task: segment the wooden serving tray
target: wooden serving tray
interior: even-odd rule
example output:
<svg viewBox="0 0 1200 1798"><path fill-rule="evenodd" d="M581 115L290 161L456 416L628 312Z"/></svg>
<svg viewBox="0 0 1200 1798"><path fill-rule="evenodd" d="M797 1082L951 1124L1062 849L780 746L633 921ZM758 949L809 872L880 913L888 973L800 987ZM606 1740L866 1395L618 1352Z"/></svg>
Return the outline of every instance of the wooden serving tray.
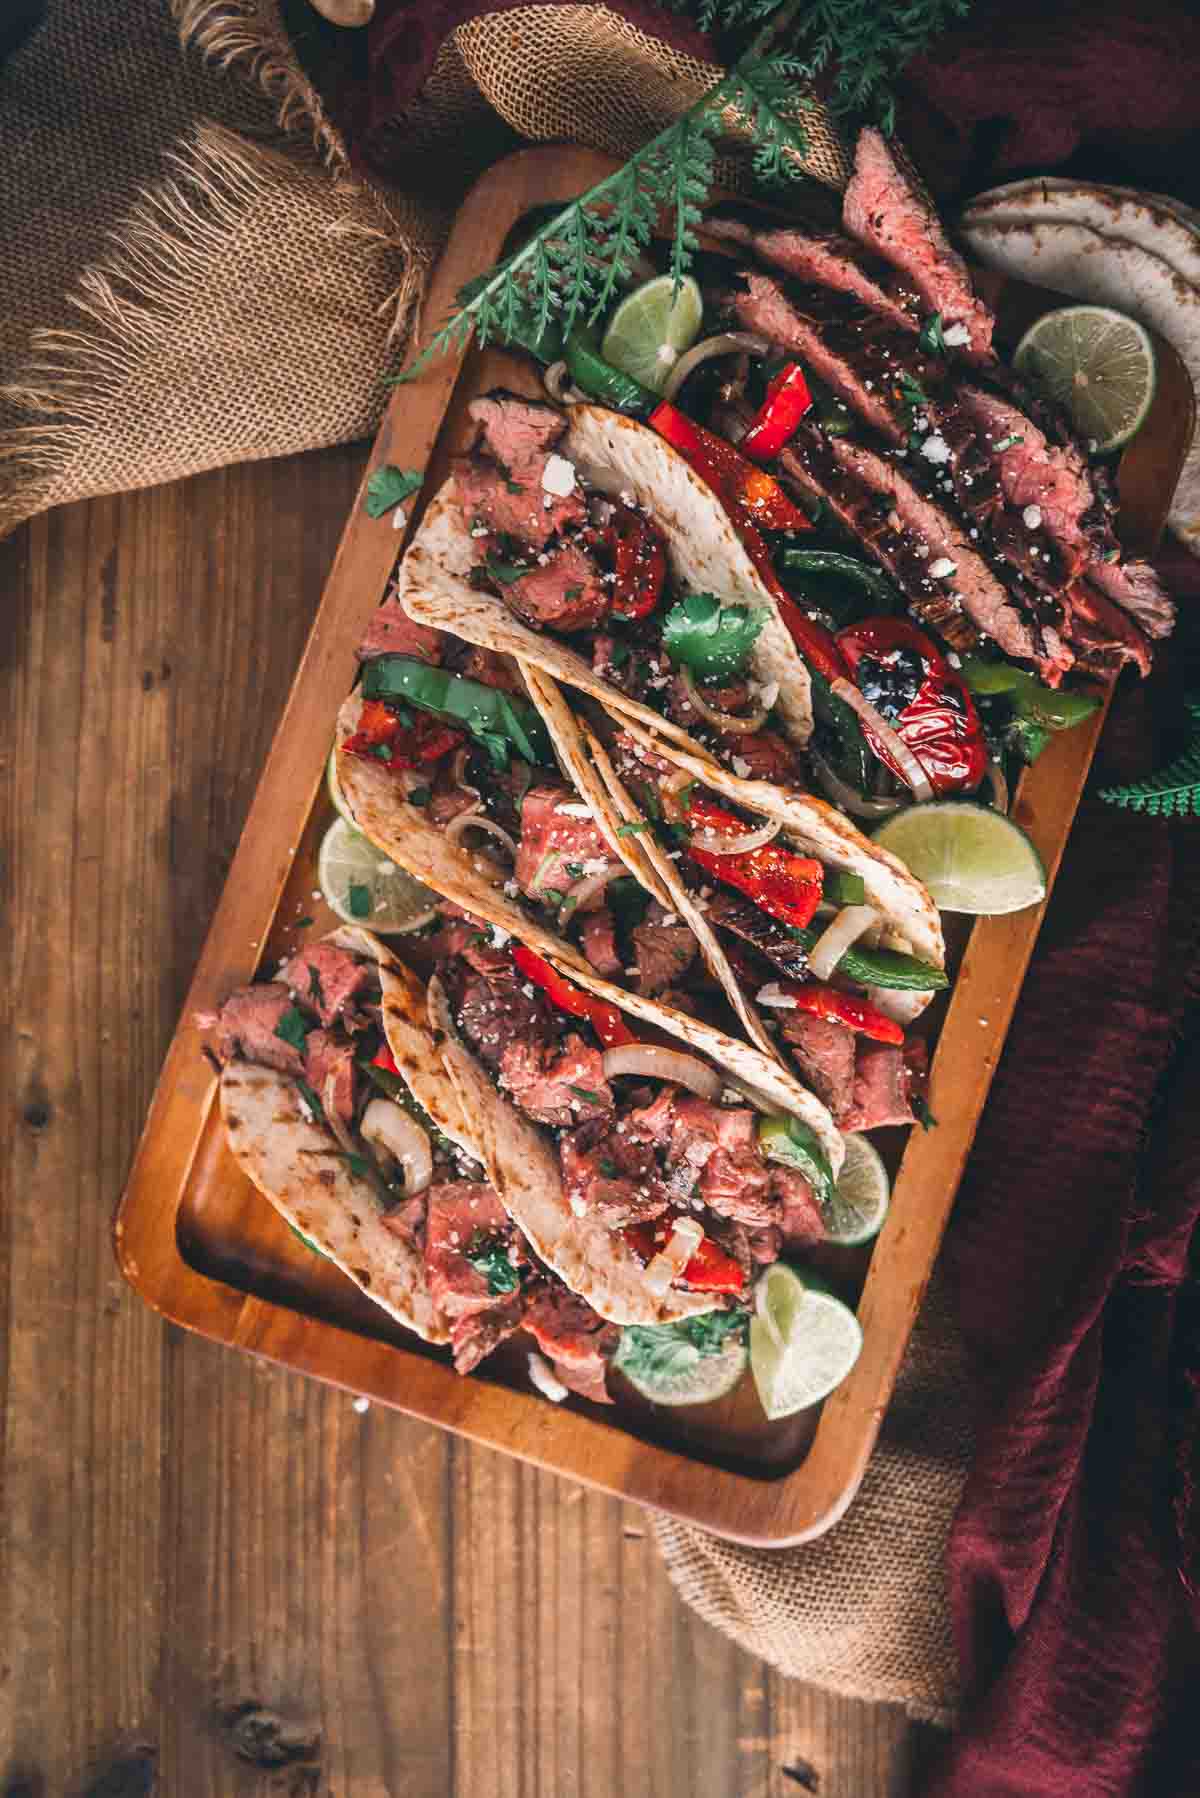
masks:
<svg viewBox="0 0 1200 1798"><path fill-rule="evenodd" d="M611 1408L573 1398L556 1407L531 1391L520 1351L511 1343L470 1379L455 1375L446 1356L391 1322L331 1265L308 1252L239 1171L226 1149L214 1106L215 1078L192 1019L336 921L315 898L315 850L332 815L323 786L336 713L356 674L355 647L386 589L404 540L388 518L368 519L359 492L162 1073L113 1230L122 1273L153 1308L175 1322L606 1490L667 1511L745 1543L782 1545L812 1538L830 1527L849 1505L870 1456L961 1176L1041 920L1041 908L974 924L955 947L956 977L948 998L928 1014L935 1040L930 1097L938 1128L889 1133L895 1190L887 1223L873 1249L823 1251L825 1271L858 1307L865 1347L851 1375L817 1412L769 1426L747 1381L727 1401L681 1411L653 1408L626 1390ZM520 152L488 171L465 201L424 305L427 330L451 310L457 289L496 258L513 224L533 205L569 199L614 166L596 153L557 146ZM434 490L466 437L465 408L474 394L496 384L536 392L532 369L490 348L447 357L393 395L366 472L388 463L428 470L425 495ZM1160 378L1154 409L1120 466L1122 538L1138 554L1154 549L1192 431L1192 385L1173 351L1160 343ZM1057 738L1019 784L1012 814L1033 837L1053 882L1103 722L1103 710L1087 724ZM1057 300L1026 287L984 276L1005 339Z"/></svg>

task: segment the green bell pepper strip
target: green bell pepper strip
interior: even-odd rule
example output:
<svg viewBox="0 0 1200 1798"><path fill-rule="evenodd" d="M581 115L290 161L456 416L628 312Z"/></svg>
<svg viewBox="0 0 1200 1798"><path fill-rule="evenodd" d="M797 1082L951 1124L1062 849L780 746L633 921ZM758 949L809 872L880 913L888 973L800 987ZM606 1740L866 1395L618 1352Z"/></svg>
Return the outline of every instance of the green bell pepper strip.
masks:
<svg viewBox="0 0 1200 1798"><path fill-rule="evenodd" d="M594 331L584 325L577 325L568 336L564 349L564 355L569 373L576 384L592 397L620 412L640 417L646 417L659 404L659 397L635 379L609 363L600 355Z"/></svg>
<svg viewBox="0 0 1200 1798"><path fill-rule="evenodd" d="M802 1174L812 1183L818 1202L825 1203L832 1197L835 1183L831 1165L819 1140L811 1128L795 1117L781 1115L762 1117L758 1125L759 1146L768 1160L794 1169Z"/></svg>
<svg viewBox="0 0 1200 1798"><path fill-rule="evenodd" d="M879 948L866 948L856 944L847 949L836 965L836 971L858 984L916 991L931 991L948 987L949 979L944 971L897 951ZM821 927L809 926L804 928L789 927L789 933L806 951L811 951L822 933Z"/></svg>
<svg viewBox="0 0 1200 1798"><path fill-rule="evenodd" d="M814 717L827 728L834 742L834 753L827 758L833 770L846 785L864 795L870 792L870 778L875 759L868 748L855 712L841 697L833 692L830 684L817 669L809 667Z"/></svg>
<svg viewBox="0 0 1200 1798"><path fill-rule="evenodd" d="M790 574L811 574L824 578L837 576L858 587L871 603L873 610L882 610L890 614L902 610L905 602L900 592L882 572L856 558L837 551L825 549L808 549L785 545L778 553L777 561L780 568Z"/></svg>
<svg viewBox="0 0 1200 1798"><path fill-rule="evenodd" d="M384 654L363 664L362 691L365 698L386 701L403 700L453 724L463 727L484 747L497 767L506 767L510 745L529 763L553 766L553 752L547 729L533 706L525 700L410 657Z"/></svg>
<svg viewBox="0 0 1200 1798"><path fill-rule="evenodd" d="M1043 684L1030 672L1007 663L969 654L962 657L961 675L972 692L987 696L1004 695L1010 699L1017 716L1048 731L1070 729L1092 715L1101 703L1096 695L1063 689L1053 690Z"/></svg>

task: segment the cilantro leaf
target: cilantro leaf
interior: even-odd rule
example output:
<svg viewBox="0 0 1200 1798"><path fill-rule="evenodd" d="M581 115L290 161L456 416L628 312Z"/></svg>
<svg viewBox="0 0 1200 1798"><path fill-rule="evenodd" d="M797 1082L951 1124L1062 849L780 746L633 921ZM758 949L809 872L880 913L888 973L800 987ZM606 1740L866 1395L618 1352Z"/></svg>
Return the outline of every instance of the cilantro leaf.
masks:
<svg viewBox="0 0 1200 1798"><path fill-rule="evenodd" d="M932 1113L926 1099L922 1096L916 1096L911 1102L914 1115L926 1131L937 1126L937 1120Z"/></svg>
<svg viewBox="0 0 1200 1798"><path fill-rule="evenodd" d="M663 648L675 663L686 665L701 682L733 678L743 671L768 615L766 607L750 607L744 604L724 605L712 594L702 593L690 595L671 609L664 621L662 637Z"/></svg>
<svg viewBox="0 0 1200 1798"><path fill-rule="evenodd" d="M293 1047L303 1056L305 1052L306 1040L307 1035L315 1026L307 1021L304 1015L296 1005L292 1005L281 1016L273 1032L276 1037Z"/></svg>
<svg viewBox="0 0 1200 1798"><path fill-rule="evenodd" d="M577 1097L583 1101L603 1108L606 1102L603 1096L592 1090L578 1086L571 1085L569 1090Z"/></svg>
<svg viewBox="0 0 1200 1798"><path fill-rule="evenodd" d="M647 823L643 821L625 823L619 826L616 835L621 838L635 835L644 832L648 827Z"/></svg>
<svg viewBox="0 0 1200 1798"><path fill-rule="evenodd" d="M498 1236L488 1237L476 1230L468 1246L465 1258L476 1271L486 1278L490 1296L499 1296L516 1291L520 1285L520 1274L509 1258L504 1240Z"/></svg>
<svg viewBox="0 0 1200 1798"><path fill-rule="evenodd" d="M918 341L921 348L931 353L945 355L946 347L943 332L942 314L936 311L926 319L919 334Z"/></svg>
<svg viewBox="0 0 1200 1798"><path fill-rule="evenodd" d="M369 917L372 911L370 888L365 885L351 883L348 889L348 907L354 918L361 919Z"/></svg>
<svg viewBox="0 0 1200 1798"><path fill-rule="evenodd" d="M305 1080L297 1078L296 1084L307 1108L313 1116L314 1121L322 1123L326 1120L323 1105L312 1087Z"/></svg>
<svg viewBox="0 0 1200 1798"><path fill-rule="evenodd" d="M747 1339L748 1315L744 1309L717 1311L664 1326L627 1326L623 1329L615 1364L652 1382L684 1374L704 1358L722 1353Z"/></svg>
<svg viewBox="0 0 1200 1798"><path fill-rule="evenodd" d="M410 804L419 808L425 808L430 802L432 789L428 786L418 786L410 791L407 797Z"/></svg>
<svg viewBox="0 0 1200 1798"><path fill-rule="evenodd" d="M505 586L512 584L529 572L528 566L513 562L506 562L489 550L485 557L485 566L489 575L499 584Z"/></svg>
<svg viewBox="0 0 1200 1798"><path fill-rule="evenodd" d="M368 480L364 504L369 517L380 518L419 489L423 483L423 475L417 470L404 470L389 464L376 469Z"/></svg>

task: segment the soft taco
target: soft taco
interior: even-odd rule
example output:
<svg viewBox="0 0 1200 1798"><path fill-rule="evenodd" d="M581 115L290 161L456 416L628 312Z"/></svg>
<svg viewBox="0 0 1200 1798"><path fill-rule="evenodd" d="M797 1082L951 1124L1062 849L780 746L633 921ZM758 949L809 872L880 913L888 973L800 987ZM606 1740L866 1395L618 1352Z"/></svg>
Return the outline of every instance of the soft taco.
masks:
<svg viewBox="0 0 1200 1798"><path fill-rule="evenodd" d="M683 1019L683 1046L661 1040L659 1009L591 975L554 966L527 947L478 944L451 926L429 995L443 1060L472 1126L493 1187L537 1256L599 1314L623 1325L657 1325L738 1303L748 1296L756 1268L825 1236L824 1212L843 1162L844 1144L825 1107L775 1060L698 1020Z"/></svg>
<svg viewBox="0 0 1200 1798"><path fill-rule="evenodd" d="M297 951L273 979L234 991L209 1024L220 1070L219 1102L229 1147L249 1178L311 1248L331 1260L388 1315L432 1344L449 1345L457 1371L467 1374L508 1337L523 1330L535 1345L529 1371L540 1391L561 1399L565 1388L607 1403L606 1374L619 1334L536 1258L485 1175L480 1144L489 1132L447 1073L429 1019L425 984L366 931L349 927Z"/></svg>

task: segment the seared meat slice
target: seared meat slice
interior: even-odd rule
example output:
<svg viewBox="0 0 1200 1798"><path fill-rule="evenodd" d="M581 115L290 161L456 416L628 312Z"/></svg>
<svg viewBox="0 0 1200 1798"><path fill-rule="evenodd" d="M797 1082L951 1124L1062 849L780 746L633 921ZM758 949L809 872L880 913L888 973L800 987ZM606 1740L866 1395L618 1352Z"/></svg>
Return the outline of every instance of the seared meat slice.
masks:
<svg viewBox="0 0 1200 1798"><path fill-rule="evenodd" d="M764 228L757 222L750 222L733 207L719 207L705 217L704 230L709 235L749 247L757 257L803 282L845 294L884 317L898 328L913 331L920 327L920 315L915 294L888 292L886 284L895 277L887 262L872 256L856 240L840 234L803 231L795 226Z"/></svg>
<svg viewBox="0 0 1200 1798"><path fill-rule="evenodd" d="M781 1206L780 1228L782 1239L781 1252L807 1248L825 1239L826 1233L825 1223L811 1184L798 1170L775 1166L772 1170L772 1189L779 1198Z"/></svg>
<svg viewBox="0 0 1200 1798"><path fill-rule="evenodd" d="M523 1322L552 1363L555 1374L568 1388L595 1402L611 1403L606 1387L607 1365L619 1343L620 1331L559 1282L547 1283L527 1307Z"/></svg>
<svg viewBox="0 0 1200 1798"><path fill-rule="evenodd" d="M698 952L698 944L690 928L675 912L666 912L658 901L652 899L642 922L635 927L632 934L637 975L637 991L644 996L653 996L678 982L684 972L692 965Z"/></svg>
<svg viewBox="0 0 1200 1798"><path fill-rule="evenodd" d="M570 1034L559 1053L543 1043L518 1039L508 1042L500 1055L500 1081L523 1111L535 1121L554 1126L566 1127L603 1117L613 1110L613 1095L604 1075L601 1052L588 1047L578 1034Z"/></svg>
<svg viewBox="0 0 1200 1798"><path fill-rule="evenodd" d="M728 891L717 890L707 902L706 917L711 925L742 939L770 960L772 964L788 977L802 979L807 976L808 954L783 925L771 918L755 904Z"/></svg>
<svg viewBox="0 0 1200 1798"><path fill-rule="evenodd" d="M473 1371L499 1344L523 1325L525 1310L524 1296L519 1292L509 1298L496 1301L486 1309L464 1315L456 1319L451 1328L451 1342L454 1365L457 1372L464 1375Z"/></svg>
<svg viewBox="0 0 1200 1798"><path fill-rule="evenodd" d="M858 1044L855 1074L853 1106L839 1124L845 1132L862 1131L884 1126L908 1124L914 1121L912 1100L925 1074L925 1045L920 1038L908 1039L903 1048L862 1038Z"/></svg>
<svg viewBox="0 0 1200 1798"><path fill-rule="evenodd" d="M526 1297L520 1289L493 1291L494 1278L474 1265L470 1257L486 1250L496 1252L498 1261L507 1261L516 1279L529 1262L520 1238L490 1185L453 1182L431 1186L423 1197L427 1200L424 1254L427 1285L433 1301L451 1323L451 1339L456 1370L467 1374L506 1337L521 1326Z"/></svg>
<svg viewBox="0 0 1200 1798"><path fill-rule="evenodd" d="M959 391L959 400L975 424L979 438L993 460L1004 497L1018 511L1037 506L1044 529L1064 555L1068 573L1078 572L1094 559L1102 559L1117 552L1117 543L1104 507L1099 503L1082 453L1075 444L1055 445L1018 407L986 388L965 383Z"/></svg>
<svg viewBox="0 0 1200 1798"><path fill-rule="evenodd" d="M609 845L592 812L575 791L564 786L548 783L530 787L522 800L520 840L514 878L530 898L542 899L548 894L564 895L581 879L610 870L615 874L624 873L624 866Z"/></svg>
<svg viewBox="0 0 1200 1798"><path fill-rule="evenodd" d="M565 414L549 405L498 389L471 402L468 413L478 428L474 444L519 480L535 474L539 482L548 455L554 451L566 432L568 421Z"/></svg>
<svg viewBox="0 0 1200 1798"><path fill-rule="evenodd" d="M975 523L994 517L1004 508L1004 496L1000 486L998 469L986 445L980 442L977 427L958 394L944 385L928 394L922 415L928 422L929 432L925 440L936 446L939 439L947 452L940 463L932 465L951 481L955 498L964 514Z"/></svg>
<svg viewBox="0 0 1200 1798"><path fill-rule="evenodd" d="M459 957L474 971L487 975L498 975L501 979L515 971L508 950L492 943L492 927L488 922L458 908L459 916L445 916L451 908L444 904L441 908L445 920L437 934L431 940L431 947L438 960Z"/></svg>
<svg viewBox="0 0 1200 1798"><path fill-rule="evenodd" d="M304 1076L304 1062L297 1048L277 1035L277 1027L285 1013L293 1009L294 1001L288 987L280 981L247 986L234 992L223 1004L217 1018L216 1053L223 1064L240 1055L249 1061L295 1077Z"/></svg>
<svg viewBox="0 0 1200 1798"><path fill-rule="evenodd" d="M693 702L682 676L675 673L666 690L667 711L672 719L686 729L694 731L698 724L705 728L703 717ZM750 708L750 691L748 683L741 681L722 686L709 685L703 686L703 698L714 708L732 713L742 713Z"/></svg>
<svg viewBox="0 0 1200 1798"><path fill-rule="evenodd" d="M340 1040L324 1028L310 1031L305 1044L305 1079L327 1112L331 1111L348 1126L353 1122L356 1100L356 1070L354 1045L346 1040ZM327 1083L333 1082L331 1092L327 1092Z"/></svg>
<svg viewBox="0 0 1200 1798"><path fill-rule="evenodd" d="M717 735L716 746L721 760L738 775L744 778L769 781L777 785L790 786L798 783L800 776L798 755L793 745L777 732L764 730L749 734L725 733Z"/></svg>
<svg viewBox="0 0 1200 1798"><path fill-rule="evenodd" d="M790 1047L797 1065L805 1079L839 1124L850 1112L854 1104L856 1048L856 1034L844 1024L819 1018L796 1008L781 1011L781 1034Z"/></svg>
<svg viewBox="0 0 1200 1798"><path fill-rule="evenodd" d="M993 316L973 291L966 263L950 244L934 208L898 164L884 135L870 126L860 132L855 153L855 171L843 197L843 220L851 235L901 271L921 297L930 313L939 313L946 329L962 323L970 337L964 352L981 361L992 361Z"/></svg>
<svg viewBox="0 0 1200 1798"><path fill-rule="evenodd" d="M381 1220L385 1228L405 1242L423 1251L425 1236L427 1203L425 1192L410 1199L401 1201L384 1214Z"/></svg>
<svg viewBox="0 0 1200 1798"><path fill-rule="evenodd" d="M619 978L623 971L620 957L617 950L614 919L606 905L589 913L583 917L581 929L581 946L590 965L604 978Z"/></svg>
<svg viewBox="0 0 1200 1798"><path fill-rule="evenodd" d="M358 658L365 661L386 654L397 654L412 657L433 665L440 664L445 637L443 633L409 618L395 597L390 595L375 611L357 651Z"/></svg>
<svg viewBox="0 0 1200 1798"><path fill-rule="evenodd" d="M550 627L565 633L594 629L607 617L612 598L594 562L578 542L568 541L551 551L547 562L533 567L526 573L502 586L502 595L512 611L525 622L536 628Z"/></svg>
<svg viewBox="0 0 1200 1798"><path fill-rule="evenodd" d="M661 1215L672 1202L672 1194L660 1175L654 1144L627 1127L622 1131L601 1120L583 1125L559 1136L559 1152L566 1197L575 1216L589 1216L611 1230Z"/></svg>
<svg viewBox="0 0 1200 1798"><path fill-rule="evenodd" d="M456 461L454 475L458 502L472 527L513 539L534 551L541 551L551 538L567 529L585 523L587 506L578 490L564 497L546 494L540 484L540 475L521 480L478 455ZM481 557L487 545L480 542Z"/></svg>
<svg viewBox="0 0 1200 1798"><path fill-rule="evenodd" d="M330 943L318 942L300 950L281 968L279 977L296 994L301 1005L317 1012L323 1024L328 1025L341 1017L352 1026L358 1021L352 1000L378 997L378 977L373 965Z"/></svg>
<svg viewBox="0 0 1200 1798"><path fill-rule="evenodd" d="M1127 663L1132 663L1143 676L1149 673L1152 654L1150 644L1131 618L1088 581L1080 579L1074 582L1066 591L1068 614L1067 627L1070 639L1077 652L1077 660L1091 671L1102 674L1114 673Z"/></svg>
<svg viewBox="0 0 1200 1798"><path fill-rule="evenodd" d="M698 1197L717 1214L754 1227L777 1223L781 1204L771 1191L771 1171L757 1143L757 1114L748 1107L721 1107L683 1094L675 1100L671 1151L673 1160L699 1166Z"/></svg>
<svg viewBox="0 0 1200 1798"><path fill-rule="evenodd" d="M1160 639L1170 635L1176 623L1176 605L1162 586L1156 571L1148 563L1138 560L1119 562L1091 560L1086 571L1089 582L1133 617L1148 637Z"/></svg>
<svg viewBox="0 0 1200 1798"><path fill-rule="evenodd" d="M455 981L458 991L454 1013L458 1027L482 1059L491 1067L498 1067L504 1050L514 1041L544 1043L554 1042L555 1027L540 992L522 977L509 960L504 969Z"/></svg>

